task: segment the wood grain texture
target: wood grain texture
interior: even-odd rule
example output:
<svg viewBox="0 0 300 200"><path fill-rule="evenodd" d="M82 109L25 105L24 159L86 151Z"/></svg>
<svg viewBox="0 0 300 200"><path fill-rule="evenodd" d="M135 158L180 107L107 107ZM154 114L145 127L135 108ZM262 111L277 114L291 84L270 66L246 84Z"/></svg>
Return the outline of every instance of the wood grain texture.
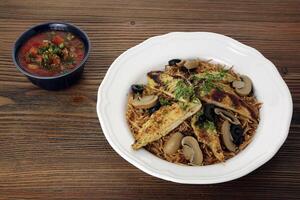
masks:
<svg viewBox="0 0 300 200"><path fill-rule="evenodd" d="M172 199L300 199L300 26L300 0L277 1L258 1L212 1L206 0L196 1L137 1L87 1L79 0L57 1L52 0L42 1L2 0L0 4L0 199ZM294 112L288 139L273 159L252 173L240 179L226 183L214 185L182 185L165 181L149 176L128 163L114 152L107 142L102 132L95 112L97 89L108 68L115 58L127 49L152 36L167 33L173 31L210 31L227 35L259 50L275 64L291 90L294 104ZM62 21L74 23L86 31L91 40L92 50L82 79L78 84L67 90L56 92L44 91L32 85L13 65L11 57L12 46L17 37L30 26L46 21Z"/></svg>

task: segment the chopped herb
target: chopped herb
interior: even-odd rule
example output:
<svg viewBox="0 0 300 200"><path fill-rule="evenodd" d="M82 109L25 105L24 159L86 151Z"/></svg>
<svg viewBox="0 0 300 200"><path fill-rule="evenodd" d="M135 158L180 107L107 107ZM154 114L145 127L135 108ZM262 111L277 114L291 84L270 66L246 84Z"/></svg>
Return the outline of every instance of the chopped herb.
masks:
<svg viewBox="0 0 300 200"><path fill-rule="evenodd" d="M197 120L202 114L203 116L203 110L198 111L196 114L195 113Z"/></svg>
<svg viewBox="0 0 300 200"><path fill-rule="evenodd" d="M61 53L61 49L57 47L56 46L53 50L53 54L60 54Z"/></svg>
<svg viewBox="0 0 300 200"><path fill-rule="evenodd" d="M208 79L204 81L201 88L201 92L202 92L201 94L205 93L204 94L204 95L208 94L214 87L215 89L215 84Z"/></svg>
<svg viewBox="0 0 300 200"><path fill-rule="evenodd" d="M160 98L159 101L162 106L171 105L171 102L168 100L164 98Z"/></svg>
<svg viewBox="0 0 300 200"><path fill-rule="evenodd" d="M189 85L185 84L183 80L179 80L176 85L174 93L175 95L175 97L178 101L181 97L182 98L190 100L188 99L192 99L190 98L194 96L194 91L192 86L187 86Z"/></svg>
<svg viewBox="0 0 300 200"><path fill-rule="evenodd" d="M216 130L215 124L212 122L207 120L206 122L205 120L203 127L208 130Z"/></svg>
<svg viewBox="0 0 300 200"><path fill-rule="evenodd" d="M30 62L35 62L35 56L34 56L30 53L28 53L26 57L26 61L27 60Z"/></svg>
<svg viewBox="0 0 300 200"><path fill-rule="evenodd" d="M42 46L44 47L40 47L38 50L38 54L42 55L44 53L48 50L48 46Z"/></svg>
<svg viewBox="0 0 300 200"><path fill-rule="evenodd" d="M221 69L221 71L219 73L220 80L222 80L227 74L229 70L227 69Z"/></svg>
<svg viewBox="0 0 300 200"><path fill-rule="evenodd" d="M195 76L191 79L195 80L202 81L202 83L200 89L200 95L203 96L207 95L212 89L221 89L214 83L221 81L226 75L228 71L229 70L223 69L222 70L216 73L209 72L205 72L203 76Z"/></svg>
<svg viewBox="0 0 300 200"><path fill-rule="evenodd" d="M49 61L49 57L48 54L43 54L42 56L45 62L48 62Z"/></svg>
<svg viewBox="0 0 300 200"><path fill-rule="evenodd" d="M179 105L182 110L186 110L188 106L188 104L183 102L179 102Z"/></svg>

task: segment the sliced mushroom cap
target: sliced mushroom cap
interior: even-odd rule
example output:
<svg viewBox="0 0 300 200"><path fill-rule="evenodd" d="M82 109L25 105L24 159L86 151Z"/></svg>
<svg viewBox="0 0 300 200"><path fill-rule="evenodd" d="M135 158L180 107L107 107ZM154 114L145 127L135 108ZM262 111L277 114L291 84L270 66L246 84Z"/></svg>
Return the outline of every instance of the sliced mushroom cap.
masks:
<svg viewBox="0 0 300 200"><path fill-rule="evenodd" d="M181 143L183 147L183 153L186 159L190 161L190 163L188 164L195 165L202 165L203 159L203 155L198 142L194 137L190 136L187 136L182 139Z"/></svg>
<svg viewBox="0 0 300 200"><path fill-rule="evenodd" d="M234 114L224 109L219 108L215 108L214 111L216 114L221 116L224 120L228 120L231 124L236 124L236 125L240 124L240 122Z"/></svg>
<svg viewBox="0 0 300 200"><path fill-rule="evenodd" d="M140 97L133 99L132 104L134 107L139 108L145 109L150 108L154 106L158 100L158 97L155 95L150 95L148 96Z"/></svg>
<svg viewBox="0 0 300 200"><path fill-rule="evenodd" d="M241 96L245 96L249 95L252 89L252 83L251 79L248 76L242 75L239 77L243 80L241 81L233 81L232 85L235 89L236 92Z"/></svg>
<svg viewBox="0 0 300 200"><path fill-rule="evenodd" d="M176 66L181 67L183 67L186 61L184 60L182 60L178 63L176 63Z"/></svg>
<svg viewBox="0 0 300 200"><path fill-rule="evenodd" d="M228 120L225 120L222 125L221 128L221 130L222 138L226 148L230 151L232 152L236 151L236 147L237 148L235 144L233 143L233 139L230 131L230 127L231 125Z"/></svg>
<svg viewBox="0 0 300 200"><path fill-rule="evenodd" d="M144 89L144 86L140 84L133 84L132 86L131 84L131 89L133 93L135 93L142 94Z"/></svg>
<svg viewBox="0 0 300 200"><path fill-rule="evenodd" d="M179 132L177 132L173 134L169 139L164 146L163 150L165 154L169 154L170 155L175 153L180 148L182 137L183 139L183 135Z"/></svg>
<svg viewBox="0 0 300 200"><path fill-rule="evenodd" d="M182 148L185 159L189 160L189 161L193 160L194 155L194 151L193 148L190 147L186 145L185 144Z"/></svg>
<svg viewBox="0 0 300 200"><path fill-rule="evenodd" d="M186 60L184 64L184 68L185 67L188 69L193 69L199 67L199 63L200 63L198 59L193 59L195 60Z"/></svg>
<svg viewBox="0 0 300 200"><path fill-rule="evenodd" d="M246 85L245 84L243 81L233 81L232 86L235 88L241 89L242 88Z"/></svg>

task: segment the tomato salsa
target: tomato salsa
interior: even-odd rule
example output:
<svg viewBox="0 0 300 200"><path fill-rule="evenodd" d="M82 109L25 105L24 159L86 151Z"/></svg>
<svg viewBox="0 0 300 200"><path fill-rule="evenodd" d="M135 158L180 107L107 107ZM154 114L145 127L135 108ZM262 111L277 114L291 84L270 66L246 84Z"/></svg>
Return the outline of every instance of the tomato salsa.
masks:
<svg viewBox="0 0 300 200"><path fill-rule="evenodd" d="M70 32L58 31L46 31L38 34L29 39L20 49L18 57L22 67L27 71L35 75L44 76L54 76L65 73L73 69L83 60L84 56L84 45L82 41L76 36Z"/></svg>

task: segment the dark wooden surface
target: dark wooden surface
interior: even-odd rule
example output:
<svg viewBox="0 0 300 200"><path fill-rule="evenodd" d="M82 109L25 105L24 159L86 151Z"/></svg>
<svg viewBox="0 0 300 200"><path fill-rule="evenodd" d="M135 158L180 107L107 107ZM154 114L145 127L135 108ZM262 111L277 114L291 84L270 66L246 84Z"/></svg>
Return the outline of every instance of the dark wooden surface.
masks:
<svg viewBox="0 0 300 200"><path fill-rule="evenodd" d="M0 199L149 199L296 199L300 197L300 1L226 1L139 1L87 1L81 0L59 1L29 1L1 0L0 5ZM275 64L289 87L293 96L294 112L288 139L273 159L252 173L240 179L226 183L214 185L182 185L161 180L145 174L122 159L108 144L101 130L95 110L97 89L108 68L115 58L124 51L149 37L173 31L210 31L227 35L259 50ZM35 24L49 21L63 21L73 23L85 30L91 39L92 49L82 80L75 86L65 91L51 92L42 90L32 85L13 65L11 57L12 46L16 38L25 30Z"/></svg>

